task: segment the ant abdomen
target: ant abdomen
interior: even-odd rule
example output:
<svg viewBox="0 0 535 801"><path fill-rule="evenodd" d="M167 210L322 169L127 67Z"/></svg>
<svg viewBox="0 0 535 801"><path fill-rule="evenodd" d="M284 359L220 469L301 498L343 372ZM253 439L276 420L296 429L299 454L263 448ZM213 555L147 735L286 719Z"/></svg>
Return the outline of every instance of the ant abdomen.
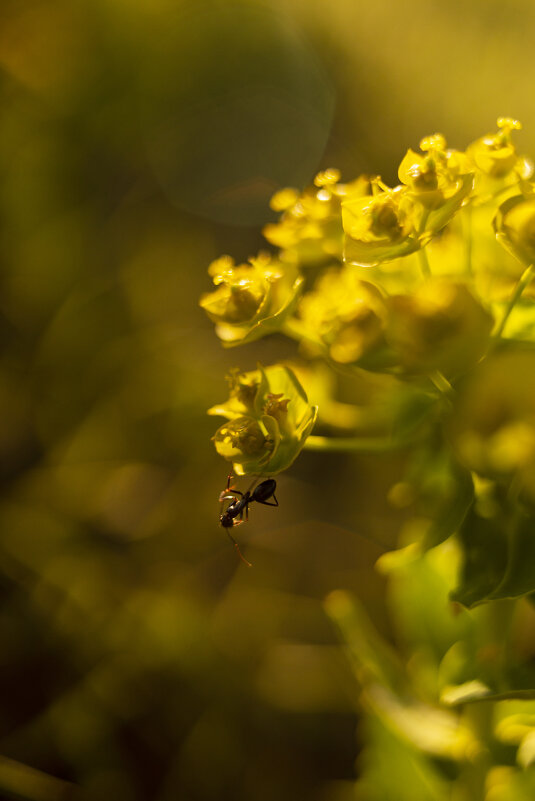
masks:
<svg viewBox="0 0 535 801"><path fill-rule="evenodd" d="M276 481L273 479L266 479L255 488L250 499L262 503L266 503L267 500L272 497L275 501L275 505L279 505L274 495L276 487Z"/></svg>

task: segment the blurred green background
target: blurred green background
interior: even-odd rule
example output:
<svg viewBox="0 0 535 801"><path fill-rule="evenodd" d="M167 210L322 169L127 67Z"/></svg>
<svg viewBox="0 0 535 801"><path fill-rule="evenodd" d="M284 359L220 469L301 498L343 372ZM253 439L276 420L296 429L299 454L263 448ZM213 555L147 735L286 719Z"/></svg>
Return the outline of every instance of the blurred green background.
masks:
<svg viewBox="0 0 535 801"><path fill-rule="evenodd" d="M65 798L180 801L342 800L351 797L355 772L357 704L355 683L321 601L334 588L356 590L377 625L388 634L381 579L373 570L374 560L394 540L402 522L384 498L401 471L398 460L303 455L279 483L279 510L258 508L238 534L254 569L243 567L218 524L218 496L228 471L209 442L217 423L204 412L226 396L225 372L234 364L246 370L296 355L294 345L277 338L225 352L196 302L210 287L206 264L224 252L242 260L262 247L261 226L270 219L269 196L283 185L305 186L320 168L338 166L346 179L371 171L394 183L404 150L437 129L460 149L508 114L524 121L519 150L535 154L535 108L533 104L535 7L529 0L394 2L275 0L4 0L0 9L0 319L2 347L0 366L0 593L0 797L52 801Z"/></svg>

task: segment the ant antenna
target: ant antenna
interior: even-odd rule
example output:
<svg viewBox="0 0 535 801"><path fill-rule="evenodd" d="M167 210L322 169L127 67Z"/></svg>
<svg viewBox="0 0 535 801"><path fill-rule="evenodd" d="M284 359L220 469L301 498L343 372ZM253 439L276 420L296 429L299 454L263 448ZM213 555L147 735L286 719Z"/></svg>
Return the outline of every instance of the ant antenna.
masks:
<svg viewBox="0 0 535 801"><path fill-rule="evenodd" d="M234 539L230 533L229 529L227 528L226 530L228 535L236 550L240 558L248 567L252 567L252 563L249 562L243 555L236 540Z"/></svg>

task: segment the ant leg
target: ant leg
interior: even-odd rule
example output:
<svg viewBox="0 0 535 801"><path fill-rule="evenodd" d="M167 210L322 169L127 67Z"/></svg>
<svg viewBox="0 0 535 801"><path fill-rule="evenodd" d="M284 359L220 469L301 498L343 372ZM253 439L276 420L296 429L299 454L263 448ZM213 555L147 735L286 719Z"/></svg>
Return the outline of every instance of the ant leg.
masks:
<svg viewBox="0 0 535 801"><path fill-rule="evenodd" d="M242 554L238 544L235 540L230 533L229 529L227 527L226 531L238 554L240 559L249 567L252 567L252 565ZM244 521L236 521L235 524L236 525Z"/></svg>
<svg viewBox="0 0 535 801"><path fill-rule="evenodd" d="M222 502L226 500L235 500L237 496L243 496L243 494L240 490L232 489L230 490L225 490L221 492L219 497L219 501Z"/></svg>
<svg viewBox="0 0 535 801"><path fill-rule="evenodd" d="M220 502L224 502L226 500L234 500L236 496L243 496L242 492L230 486L233 475L229 474L227 478L227 487L220 493L219 500Z"/></svg>
<svg viewBox="0 0 535 801"><path fill-rule="evenodd" d="M233 526L239 525L248 522L248 501L240 511L240 519L238 520L235 519L233 522ZM243 517L244 512L246 516L244 521Z"/></svg>

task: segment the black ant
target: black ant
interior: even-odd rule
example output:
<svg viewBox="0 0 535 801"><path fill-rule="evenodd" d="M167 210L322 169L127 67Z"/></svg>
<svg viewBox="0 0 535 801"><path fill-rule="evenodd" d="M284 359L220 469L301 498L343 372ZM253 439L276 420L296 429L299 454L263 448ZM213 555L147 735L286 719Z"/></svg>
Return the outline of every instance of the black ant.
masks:
<svg viewBox="0 0 535 801"><path fill-rule="evenodd" d="M220 524L224 528L235 547L241 560L250 567L253 566L243 556L237 543L230 533L229 529L248 521L249 504L254 501L269 506L279 506L278 502L275 496L276 482L273 478L266 479L256 486L257 478L245 493L230 486L233 476L229 474L226 489L221 492L219 499L221 503L227 500L232 501L220 516ZM273 498L274 503L268 501ZM242 518L245 512L245 520Z"/></svg>

